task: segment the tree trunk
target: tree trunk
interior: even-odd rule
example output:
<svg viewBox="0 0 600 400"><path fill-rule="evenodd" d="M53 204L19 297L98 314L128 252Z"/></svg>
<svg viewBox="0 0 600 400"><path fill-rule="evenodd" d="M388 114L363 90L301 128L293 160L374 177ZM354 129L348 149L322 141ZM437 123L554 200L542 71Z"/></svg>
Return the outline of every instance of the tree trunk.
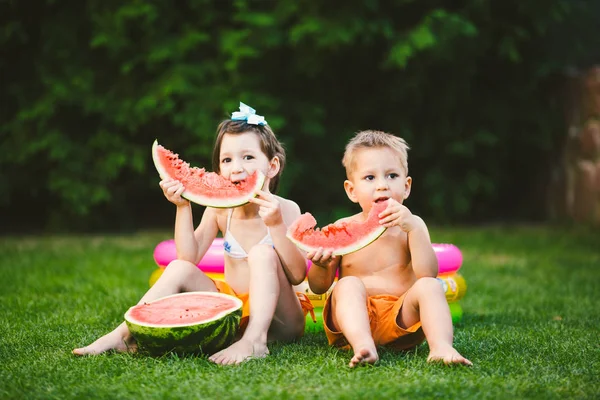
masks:
<svg viewBox="0 0 600 400"><path fill-rule="evenodd" d="M581 223L589 223L600 226L600 66L596 66L571 77L568 84L566 115L567 125L567 135L562 153L562 157L552 175L552 183L549 196L551 216L555 218L566 219Z"/></svg>

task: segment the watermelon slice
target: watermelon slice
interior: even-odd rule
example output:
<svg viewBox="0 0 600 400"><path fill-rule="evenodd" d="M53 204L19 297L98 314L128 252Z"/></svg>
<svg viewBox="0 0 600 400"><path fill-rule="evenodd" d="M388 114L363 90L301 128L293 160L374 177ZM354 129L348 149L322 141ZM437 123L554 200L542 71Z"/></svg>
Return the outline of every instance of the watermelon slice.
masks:
<svg viewBox="0 0 600 400"><path fill-rule="evenodd" d="M212 292L187 292L164 297L151 302L137 305L130 308L125 315L125 320L130 332L137 342L140 350L155 354L163 354L170 351L181 353L199 353L210 355L228 346L232 343L238 332L242 311L242 301L234 296Z"/></svg>
<svg viewBox="0 0 600 400"><path fill-rule="evenodd" d="M249 199L256 196L256 191L262 189L266 178L260 171L256 171L245 180L234 184L229 180L214 172L207 172L204 168L192 167L186 162L180 159L178 155L163 147L155 140L152 147L152 155L155 166L161 178L179 180L185 187L182 197L195 203L205 206L217 208L229 208L243 205L249 202Z"/></svg>
<svg viewBox="0 0 600 400"><path fill-rule="evenodd" d="M321 247L328 249L333 249L333 255L343 255L351 253L360 249L375 241L378 237L382 235L386 228L379 224L379 219L378 214L387 208L387 202L383 202L374 204L369 213L367 220L363 222L349 221L342 221L328 225L321 229L314 229L316 225L316 219L309 213L304 213L288 227L287 237L301 249L307 252L313 251Z"/></svg>

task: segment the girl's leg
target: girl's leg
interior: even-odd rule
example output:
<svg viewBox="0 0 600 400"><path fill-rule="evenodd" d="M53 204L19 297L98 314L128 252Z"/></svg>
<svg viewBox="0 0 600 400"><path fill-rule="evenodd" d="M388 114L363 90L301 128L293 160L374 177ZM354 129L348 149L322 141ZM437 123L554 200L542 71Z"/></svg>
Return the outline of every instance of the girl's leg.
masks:
<svg viewBox="0 0 600 400"><path fill-rule="evenodd" d="M340 279L333 289L331 303L331 314L333 327L338 328L344 335L346 339L354 351L354 355L351 360L349 366L354 367L359 364L370 363L375 363L378 359L378 355L375 344L372 337L367 307L367 295L365 287L361 280L355 277L350 276Z"/></svg>
<svg viewBox="0 0 600 400"><path fill-rule="evenodd" d="M268 353L267 340L283 340L288 341L303 335L305 318L298 299L282 268L278 255L272 247L267 245L253 246L248 255L248 263L250 271L249 296L250 306L250 315L247 327L241 339L227 348L211 356L210 360L219 364L238 364L251 357L265 357Z"/></svg>
<svg viewBox="0 0 600 400"><path fill-rule="evenodd" d="M182 292L193 291L217 291L213 281L209 278L194 265L190 262L179 260L171 262L157 281L146 293L140 300L138 304L152 301L165 296ZM91 344L81 348L77 348L72 351L74 355L93 355L102 353L109 350L124 351L135 351L137 348L135 341L131 336L126 324L123 322L112 331L101 337Z"/></svg>
<svg viewBox="0 0 600 400"><path fill-rule="evenodd" d="M435 278L420 278L406 293L403 306L397 318L398 325L404 328L409 327L420 321L430 349L428 361L441 361L446 364L456 364L473 365L470 361L458 353L453 347L453 329L451 316L443 288Z"/></svg>

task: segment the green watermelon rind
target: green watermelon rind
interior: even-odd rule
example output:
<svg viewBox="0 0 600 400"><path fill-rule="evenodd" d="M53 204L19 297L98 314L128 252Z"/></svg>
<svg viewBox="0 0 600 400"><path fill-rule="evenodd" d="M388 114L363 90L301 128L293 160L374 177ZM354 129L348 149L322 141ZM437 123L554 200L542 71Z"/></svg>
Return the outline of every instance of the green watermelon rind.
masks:
<svg viewBox="0 0 600 400"><path fill-rule="evenodd" d="M185 189L181 196L186 199L197 204L214 208L229 208L241 206L247 204L251 198L256 197L256 191L263 188L266 177L261 171L257 171L258 177L255 185L252 190L235 198L219 199L212 197L203 196L199 194L192 193ZM155 167L157 170L161 179L173 179L163 166L158 157L158 153L157 149L159 145L158 141L155 140L152 147L152 156Z"/></svg>
<svg viewBox="0 0 600 400"><path fill-rule="evenodd" d="M382 226L381 226L366 235L362 238L351 245L335 249L332 253L333 256L343 256L352 253L361 249L367 246L376 240L384 233L387 228ZM311 246L304 243L298 240L291 235L291 232L288 232L286 236L289 240L293 242L297 247L306 252L316 251L319 247L317 246Z"/></svg>
<svg viewBox="0 0 600 400"><path fill-rule="evenodd" d="M243 302L239 299L229 295L211 292L200 292L204 294L218 296L233 300L237 303L237 307L224 311L208 321L197 323L189 323L165 326L165 325L150 324L135 320L129 314L135 306L130 308L125 314L125 321L130 332L135 339L140 350L155 355L171 352L178 353L190 353L210 355L229 346L237 336L241 319ZM188 292L164 297L155 301L175 296L188 295L195 292Z"/></svg>

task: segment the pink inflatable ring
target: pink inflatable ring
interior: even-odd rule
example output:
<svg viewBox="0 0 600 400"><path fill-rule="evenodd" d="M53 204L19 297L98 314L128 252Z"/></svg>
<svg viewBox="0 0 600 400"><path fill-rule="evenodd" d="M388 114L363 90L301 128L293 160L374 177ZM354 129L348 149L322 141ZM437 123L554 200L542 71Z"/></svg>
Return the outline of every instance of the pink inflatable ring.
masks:
<svg viewBox="0 0 600 400"><path fill-rule="evenodd" d="M203 272L222 274L224 273L224 259L223 238L216 238L211 245L202 259L197 265ZM164 268L172 261L177 258L175 242L171 239L159 243L154 250L154 259L159 266Z"/></svg>
<svg viewBox="0 0 600 400"><path fill-rule="evenodd" d="M462 253L455 245L449 244L440 244L434 243L433 247L438 260L439 274L446 274L455 272L459 270L463 261ZM197 265L203 272L220 274L224 274L224 259L223 238L215 238L205 255ZM153 256L156 263L162 268L166 267L169 263L177 258L175 243L173 239L160 242L155 248ZM307 267L310 267L310 261L307 259Z"/></svg>
<svg viewBox="0 0 600 400"><path fill-rule="evenodd" d="M459 270L462 264L463 260L462 254L458 247L452 244L442 244L434 243L433 246L438 262L439 274L446 274L455 272Z"/></svg>

